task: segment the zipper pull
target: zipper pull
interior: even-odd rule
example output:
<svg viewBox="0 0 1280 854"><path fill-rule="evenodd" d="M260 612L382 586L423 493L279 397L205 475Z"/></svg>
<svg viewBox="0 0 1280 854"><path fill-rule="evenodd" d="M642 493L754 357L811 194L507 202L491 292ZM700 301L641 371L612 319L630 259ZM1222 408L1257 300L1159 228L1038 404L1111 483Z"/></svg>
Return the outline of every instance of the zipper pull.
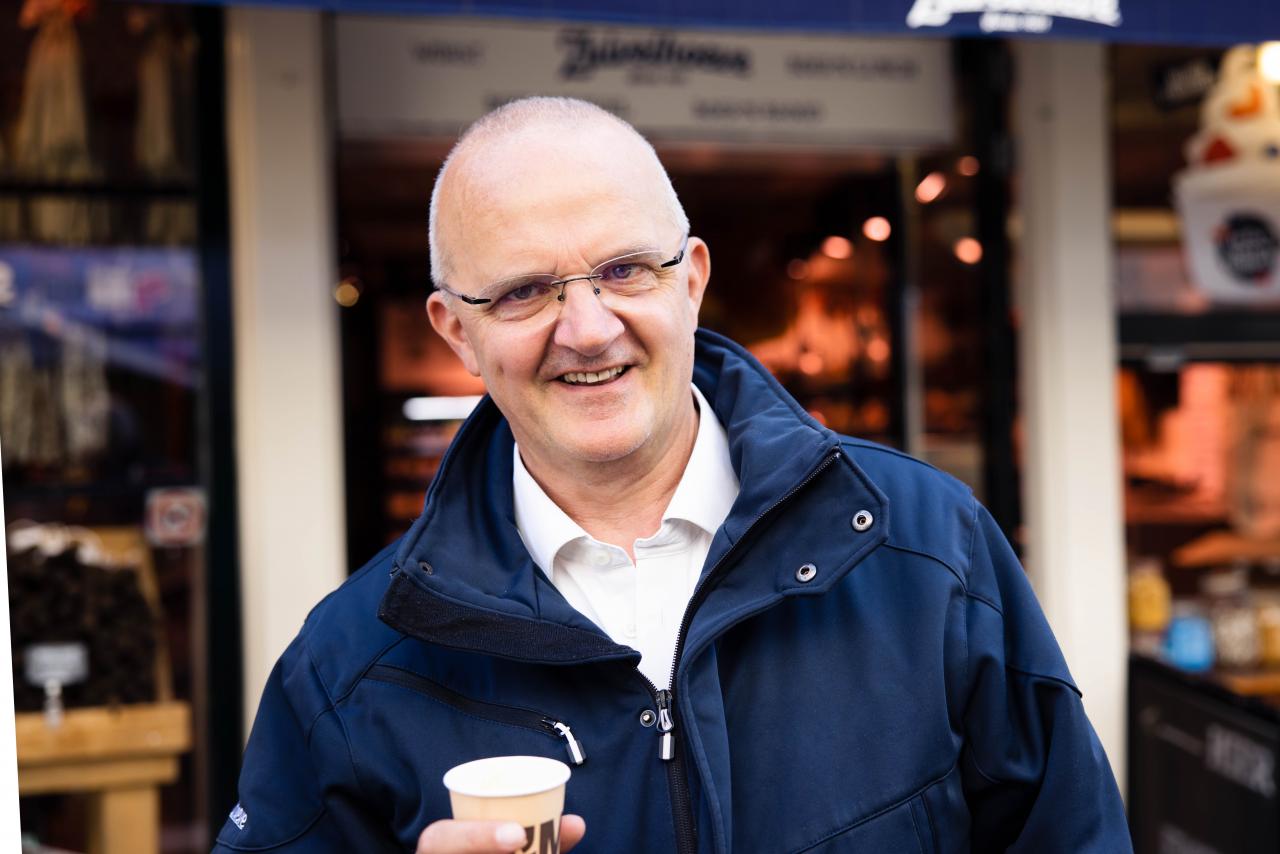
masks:
<svg viewBox="0 0 1280 854"><path fill-rule="evenodd" d="M574 766L579 766L585 763L585 752L580 743L573 735L568 725L545 718L544 722L557 732L565 740L569 756Z"/></svg>
<svg viewBox="0 0 1280 854"><path fill-rule="evenodd" d="M659 735L659 756L662 761L671 761L674 757L674 724L671 712L671 691L665 689L657 692L658 712L657 730Z"/></svg>

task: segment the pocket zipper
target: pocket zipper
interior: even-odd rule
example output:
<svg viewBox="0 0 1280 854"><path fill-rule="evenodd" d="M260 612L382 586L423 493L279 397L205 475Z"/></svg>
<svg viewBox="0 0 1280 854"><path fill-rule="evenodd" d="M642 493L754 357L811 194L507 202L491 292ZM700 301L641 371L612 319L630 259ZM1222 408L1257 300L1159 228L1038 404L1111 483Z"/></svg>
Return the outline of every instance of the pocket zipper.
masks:
<svg viewBox="0 0 1280 854"><path fill-rule="evenodd" d="M567 753L572 765L579 766L586 762L586 754L581 742L574 736L569 725L550 716L533 710L474 700L416 673L388 665L375 665L366 673L366 678L400 686L429 696L464 713L496 722L517 726L550 735L564 741Z"/></svg>

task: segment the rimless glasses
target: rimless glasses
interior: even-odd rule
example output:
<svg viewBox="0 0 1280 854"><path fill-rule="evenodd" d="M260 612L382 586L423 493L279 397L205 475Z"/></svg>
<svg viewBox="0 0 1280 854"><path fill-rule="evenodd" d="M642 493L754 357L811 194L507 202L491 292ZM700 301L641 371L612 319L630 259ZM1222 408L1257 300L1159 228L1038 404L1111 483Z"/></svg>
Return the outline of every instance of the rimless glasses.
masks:
<svg viewBox="0 0 1280 854"><path fill-rule="evenodd" d="M684 259L689 237L686 233L676 254L672 258L657 250L633 252L604 261L584 275L561 277L554 274L528 274L496 282L474 296L463 294L439 284L440 289L500 320L511 321L529 320L553 308L557 312L565 300L565 289L570 282L590 281L594 292L610 308L617 307L623 298L643 295L657 289Z"/></svg>

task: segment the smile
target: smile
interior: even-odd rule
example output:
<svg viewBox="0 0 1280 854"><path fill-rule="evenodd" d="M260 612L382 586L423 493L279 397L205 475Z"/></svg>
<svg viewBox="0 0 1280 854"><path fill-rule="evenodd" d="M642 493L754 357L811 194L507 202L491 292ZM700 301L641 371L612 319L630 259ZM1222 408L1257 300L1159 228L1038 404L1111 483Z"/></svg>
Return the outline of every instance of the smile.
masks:
<svg viewBox="0 0 1280 854"><path fill-rule="evenodd" d="M623 365L596 372L570 372L562 375L558 378L567 384L576 385L598 385L612 381L627 371L630 366Z"/></svg>

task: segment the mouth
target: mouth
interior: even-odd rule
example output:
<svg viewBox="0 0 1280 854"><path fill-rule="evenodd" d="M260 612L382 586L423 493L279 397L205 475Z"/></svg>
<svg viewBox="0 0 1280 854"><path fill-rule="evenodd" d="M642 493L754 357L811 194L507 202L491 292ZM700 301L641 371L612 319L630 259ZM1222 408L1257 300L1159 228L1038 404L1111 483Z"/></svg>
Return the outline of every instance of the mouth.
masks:
<svg viewBox="0 0 1280 854"><path fill-rule="evenodd" d="M559 376L557 380L566 384L576 386L597 386L607 384L614 381L624 374L629 370L630 365L621 365L595 372L568 372Z"/></svg>

